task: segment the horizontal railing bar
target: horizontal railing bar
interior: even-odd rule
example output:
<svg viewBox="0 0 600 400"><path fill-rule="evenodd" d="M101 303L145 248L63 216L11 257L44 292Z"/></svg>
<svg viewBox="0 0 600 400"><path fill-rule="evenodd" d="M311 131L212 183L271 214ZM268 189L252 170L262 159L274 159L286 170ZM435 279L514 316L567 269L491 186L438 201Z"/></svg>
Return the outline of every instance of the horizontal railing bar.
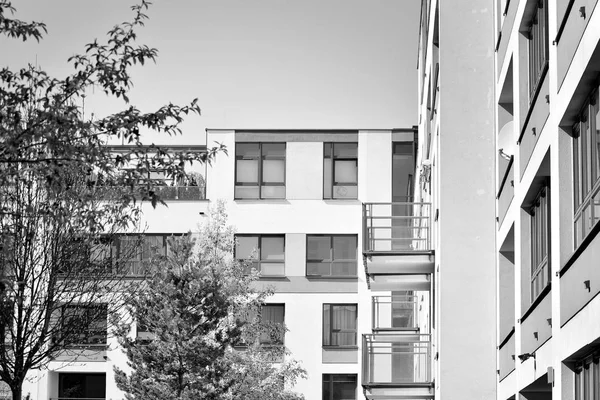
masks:
<svg viewBox="0 0 600 400"><path fill-rule="evenodd" d="M366 206L375 205L430 205L433 203L427 202L369 202L367 203L362 203Z"/></svg>
<svg viewBox="0 0 600 400"><path fill-rule="evenodd" d="M406 220L421 219L428 219L431 217L429 216L395 216L391 215L377 216L372 216L368 215L366 216L370 219L388 219L401 220L408 219Z"/></svg>

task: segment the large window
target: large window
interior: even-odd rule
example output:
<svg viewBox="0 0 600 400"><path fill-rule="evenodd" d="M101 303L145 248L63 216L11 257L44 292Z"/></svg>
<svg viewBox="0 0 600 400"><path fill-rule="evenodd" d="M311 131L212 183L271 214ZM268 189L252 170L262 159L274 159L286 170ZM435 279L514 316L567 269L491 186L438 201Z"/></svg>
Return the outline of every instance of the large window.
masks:
<svg viewBox="0 0 600 400"><path fill-rule="evenodd" d="M324 143L324 177L323 181L324 185L323 194L324 199L356 199L358 195L357 184L357 178L358 162L357 155L358 143Z"/></svg>
<svg viewBox="0 0 600 400"><path fill-rule="evenodd" d="M73 346L77 347L82 346L106 345L107 341L107 306L103 304L95 305L70 305L62 307L61 311L62 335L67 346Z"/></svg>
<svg viewBox="0 0 600 400"><path fill-rule="evenodd" d="M577 248L595 225L600 219L600 111L598 90L596 90L584 107L578 123L574 127L574 180L574 231L575 247Z"/></svg>
<svg viewBox="0 0 600 400"><path fill-rule="evenodd" d="M356 374L323 374L323 384L322 382L323 393L322 400L356 400L357 378Z"/></svg>
<svg viewBox="0 0 600 400"><path fill-rule="evenodd" d="M254 268L258 270L262 276L285 276L285 235L236 235L236 259L249 263L249 268Z"/></svg>
<svg viewBox="0 0 600 400"><path fill-rule="evenodd" d="M531 301L535 300L550 281L549 254L549 228L550 224L549 213L549 192L548 187L544 187L539 193L530 211L531 217Z"/></svg>
<svg viewBox="0 0 600 400"><path fill-rule="evenodd" d="M357 304L323 304L323 346L334 346L338 347L357 346Z"/></svg>
<svg viewBox="0 0 600 400"><path fill-rule="evenodd" d="M59 386L58 391L59 399L90 399L97 400L106 398L106 373L59 373Z"/></svg>
<svg viewBox="0 0 600 400"><path fill-rule="evenodd" d="M285 143L236 143L235 191L234 196L237 199L285 199L285 163L286 147Z"/></svg>
<svg viewBox="0 0 600 400"><path fill-rule="evenodd" d="M338 277L352 277L357 275L357 235L307 235L307 276Z"/></svg>
<svg viewBox="0 0 600 400"><path fill-rule="evenodd" d="M260 335L260 343L266 345L282 345L284 342L284 324L285 304L266 304L261 307L260 314L261 322L267 328L265 332Z"/></svg>
<svg viewBox="0 0 600 400"><path fill-rule="evenodd" d="M597 354L588 357L576 365L575 374L575 400L591 400L600 399L600 372L599 355Z"/></svg>
<svg viewBox="0 0 600 400"><path fill-rule="evenodd" d="M547 0L538 0L534 14L532 18L528 33L529 44L528 47L529 73L529 85L530 101L534 98L548 65L549 42L548 37L548 11Z"/></svg>

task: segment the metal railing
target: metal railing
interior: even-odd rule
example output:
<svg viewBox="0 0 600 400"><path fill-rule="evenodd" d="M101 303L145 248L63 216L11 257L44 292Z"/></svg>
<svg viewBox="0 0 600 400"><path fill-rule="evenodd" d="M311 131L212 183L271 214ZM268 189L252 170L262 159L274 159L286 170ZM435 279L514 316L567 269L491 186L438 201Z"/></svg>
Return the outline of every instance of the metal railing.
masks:
<svg viewBox="0 0 600 400"><path fill-rule="evenodd" d="M390 202L388 203L363 203L363 250L364 254L422 251L432 251L431 234L431 203L415 202Z"/></svg>
<svg viewBox="0 0 600 400"><path fill-rule="evenodd" d="M363 334L362 352L362 386L404 387L413 385L418 386L431 383L432 379L431 366L431 346L430 335L423 334L391 333Z"/></svg>
<svg viewBox="0 0 600 400"><path fill-rule="evenodd" d="M158 186L154 186L153 191L163 200L185 200L189 201L204 200L206 199L206 191L204 186ZM107 200L121 197L125 193L129 193L128 191L114 186L109 186L101 187L102 186L95 188L97 197Z"/></svg>
<svg viewBox="0 0 600 400"><path fill-rule="evenodd" d="M393 330L415 330L419 328L418 317L418 297L413 295L393 295L389 296L372 296L372 331Z"/></svg>

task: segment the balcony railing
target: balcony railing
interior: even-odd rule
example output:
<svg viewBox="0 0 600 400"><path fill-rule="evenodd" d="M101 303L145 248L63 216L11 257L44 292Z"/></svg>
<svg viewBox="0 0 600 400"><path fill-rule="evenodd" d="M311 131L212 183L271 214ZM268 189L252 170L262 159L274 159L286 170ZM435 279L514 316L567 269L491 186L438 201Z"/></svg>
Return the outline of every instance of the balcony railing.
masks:
<svg viewBox="0 0 600 400"><path fill-rule="evenodd" d="M428 252L432 251L431 234L431 204L420 202L392 202L388 203L363 203L363 250L366 255L379 254L389 254L413 252Z"/></svg>
<svg viewBox="0 0 600 400"><path fill-rule="evenodd" d="M411 295L394 295L390 296L372 296L372 331L387 331L417 330L419 326L418 321L418 297Z"/></svg>
<svg viewBox="0 0 600 400"><path fill-rule="evenodd" d="M154 186L153 190L155 191L162 200L176 200L189 201L206 200L206 194L205 187L201 186ZM96 190L99 197L103 199L109 200L112 198L118 198L123 193L121 189L113 186L107 186L105 187L98 187Z"/></svg>
<svg viewBox="0 0 600 400"><path fill-rule="evenodd" d="M391 333L378 333L374 334L363 335L362 385L366 387L422 387L432 384L431 363L431 346L430 335L423 334Z"/></svg>

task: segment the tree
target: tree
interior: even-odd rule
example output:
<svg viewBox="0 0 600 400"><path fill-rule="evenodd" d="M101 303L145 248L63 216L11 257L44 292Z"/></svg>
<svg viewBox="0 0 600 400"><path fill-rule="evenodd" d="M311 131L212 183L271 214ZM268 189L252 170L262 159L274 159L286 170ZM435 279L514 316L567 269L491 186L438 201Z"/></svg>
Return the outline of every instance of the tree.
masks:
<svg viewBox="0 0 600 400"><path fill-rule="evenodd" d="M85 53L70 57L73 72L65 78L51 77L40 68L32 66L15 71L7 67L0 69L0 376L11 388L14 399L21 399L22 384L29 370L45 366L52 358L68 349L85 335L94 334L89 329L113 311L110 306L121 304L117 298L124 289L122 275L113 260L107 261L106 252L118 232L135 229L138 216L138 201L150 201L154 207L161 202L160 191L155 189L150 173L158 169L175 182L187 179L185 168L190 163L211 161L217 151L226 151L222 145L204 152L174 151L142 143L142 131L153 130L172 136L180 133L179 125L187 114L200 114L196 100L182 106L170 103L152 112L144 113L129 103L128 95L132 84L130 70L132 66L156 60L158 50L136 43L136 29L143 27L149 2L143 0L133 8L133 18L110 29L106 42L94 41L86 46ZM41 40L47 29L43 23L22 21L12 17L15 10L8 0L0 0L0 34L23 40ZM99 118L83 113L83 99L91 90L99 91L124 105L123 111ZM116 153L106 144L116 141L130 145ZM98 201L108 196L111 201Z"/></svg>
<svg viewBox="0 0 600 400"><path fill-rule="evenodd" d="M283 388L285 380L289 386L304 375L303 369L293 360L282 361L285 349L282 345L265 347L260 344L260 337L273 339L278 344L285 328L279 324L262 323L259 316L261 307L271 292L254 289L253 283L257 274L245 275L248 266L233 260L234 235L232 226L227 226L223 202L219 202L211 211L207 222L202 228L196 240L189 235L182 239L171 241L170 255L153 259L150 275L143 288L127 299L127 311L137 326L138 335L135 339L130 336L131 323L123 323L119 332L120 342L126 353L130 372L115 368L117 384L129 400L173 399L258 399L289 400L303 398ZM274 366L273 361L281 361L279 366ZM151 332L140 336L139 331Z"/></svg>

